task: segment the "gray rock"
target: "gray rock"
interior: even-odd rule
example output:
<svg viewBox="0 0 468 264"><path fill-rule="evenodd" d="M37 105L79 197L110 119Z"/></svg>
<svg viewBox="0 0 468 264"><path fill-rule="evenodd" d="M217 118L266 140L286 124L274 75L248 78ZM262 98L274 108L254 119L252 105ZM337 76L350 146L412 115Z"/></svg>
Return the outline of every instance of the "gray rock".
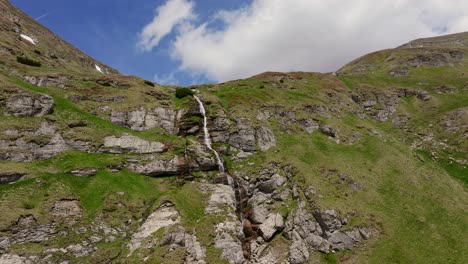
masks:
<svg viewBox="0 0 468 264"><path fill-rule="evenodd" d="M283 185L286 181L286 178L278 174L274 174L270 180L265 181L261 181L257 184L257 188L259 191L267 194L272 193L279 187Z"/></svg>
<svg viewBox="0 0 468 264"><path fill-rule="evenodd" d="M291 264L301 264L306 263L309 259L309 252L307 247L303 240L299 239L301 240L294 240L292 244L290 245L289 250L289 255L288 259Z"/></svg>
<svg viewBox="0 0 468 264"><path fill-rule="evenodd" d="M221 256L228 261L233 264L241 264L245 263L245 259L243 254L243 250L241 240L243 237L242 224L237 221L228 221L217 224L215 228L216 235L215 240L215 247L222 250Z"/></svg>
<svg viewBox="0 0 468 264"><path fill-rule="evenodd" d="M303 120L299 120L298 122L309 134L318 129L319 127L319 126L314 120L310 119L301 119Z"/></svg>
<svg viewBox="0 0 468 264"><path fill-rule="evenodd" d="M68 253L69 252L75 256L76 257L84 257L89 255L92 253L93 249L89 248L87 248L79 244L71 244L73 245L69 245L66 249Z"/></svg>
<svg viewBox="0 0 468 264"><path fill-rule="evenodd" d="M150 157L148 161L135 162L129 163L128 168L132 171L141 174L149 176L159 176L174 175L178 175L187 170L184 159L182 159L174 155L171 159L167 160L158 159L155 157Z"/></svg>
<svg viewBox="0 0 468 264"><path fill-rule="evenodd" d="M52 224L46 224L40 225L20 226L13 228L14 234L10 239L11 240L11 244L16 243L39 243L48 240L50 236L56 233L55 226Z"/></svg>
<svg viewBox="0 0 468 264"><path fill-rule="evenodd" d="M68 150L69 150L69 146L66 143L62 136L58 133L57 133L52 136L52 137L50 141L45 146L37 148L38 147L33 147L32 150L34 154L34 159L39 159L41 160L50 158L55 156Z"/></svg>
<svg viewBox="0 0 468 264"><path fill-rule="evenodd" d="M282 216L278 213L274 214L272 213L267 216L267 218L259 227L260 230L264 239L267 241L271 240L276 233L284 229L284 221Z"/></svg>
<svg viewBox="0 0 468 264"><path fill-rule="evenodd" d="M427 91L420 91L417 96L417 98L423 101L427 101L430 100L431 96L430 95Z"/></svg>
<svg viewBox="0 0 468 264"><path fill-rule="evenodd" d="M341 228L342 226L342 222L339 217L338 213L334 210L330 210L320 211L316 210L313 214L316 220L320 223L321 227L325 229L324 231L332 233L333 232Z"/></svg>
<svg viewBox="0 0 468 264"><path fill-rule="evenodd" d="M165 147L163 143L157 142L149 142L132 135L128 134L124 134L120 137L111 136L104 138L104 146L99 150L103 152L114 153L127 153L125 152L143 154L159 153L163 151Z"/></svg>
<svg viewBox="0 0 468 264"><path fill-rule="evenodd" d="M9 237L0 237L0 254L3 254L7 252L9 248L10 244L10 240Z"/></svg>
<svg viewBox="0 0 468 264"><path fill-rule="evenodd" d="M82 212L82 209L78 200L74 199L64 199L57 201L52 209L52 214L57 217L66 218L73 218L81 216Z"/></svg>
<svg viewBox="0 0 468 264"><path fill-rule="evenodd" d="M52 113L53 109L54 101L52 97L48 95L44 94L23 94L14 96L8 98L6 104L6 113L13 116L20 117L37 117L46 115Z"/></svg>
<svg viewBox="0 0 468 264"><path fill-rule="evenodd" d="M20 255L8 254L4 254L0 256L0 264L32 264L33 262L25 257L19 256Z"/></svg>
<svg viewBox="0 0 468 264"><path fill-rule="evenodd" d="M343 232L334 232L329 236L328 240L331 245L332 249L335 250L340 251L349 249L353 248L353 246L355 241Z"/></svg>
<svg viewBox="0 0 468 264"><path fill-rule="evenodd" d="M255 135L255 131L252 127L247 124L248 120L242 118L240 120L239 118L237 125L238 131L230 135L229 140L229 145L230 145L236 148L244 151L251 152L255 151L256 147Z"/></svg>
<svg viewBox="0 0 468 264"><path fill-rule="evenodd" d="M207 262L205 261L206 255L206 248L202 247L196 236L196 235L185 234L185 241L186 253L185 264L204 264Z"/></svg>
<svg viewBox="0 0 468 264"><path fill-rule="evenodd" d="M78 177L87 177L97 175L95 174L99 171L95 168L80 168L82 169L78 169L70 171L70 173Z"/></svg>
<svg viewBox="0 0 468 264"><path fill-rule="evenodd" d="M226 209L231 210L235 210L236 203L234 190L230 186L219 184L215 185L209 184L205 184L207 185L202 185L202 188L207 191L211 192L207 207L205 209L205 214L213 214L222 212Z"/></svg>
<svg viewBox="0 0 468 264"><path fill-rule="evenodd" d="M7 184L18 181L19 180L24 176L24 173L5 172L4 172L0 172L0 185L5 184Z"/></svg>
<svg viewBox="0 0 468 264"><path fill-rule="evenodd" d="M397 77L406 76L410 73L410 69L408 67L404 66L405 67L401 67L393 70L389 72L390 75L394 77Z"/></svg>
<svg viewBox="0 0 468 264"><path fill-rule="evenodd" d="M268 127L266 127L262 126L256 130L256 138L258 142L259 146L262 151L266 151L272 147L276 146L276 140L274 135Z"/></svg>
<svg viewBox="0 0 468 264"><path fill-rule="evenodd" d="M319 126L321 127L319 128L322 133L327 136L334 138L336 137L336 130L332 128L328 125L321 125L323 126Z"/></svg>
<svg viewBox="0 0 468 264"><path fill-rule="evenodd" d="M182 114L182 111L177 112L171 109L167 108L158 107L148 111L142 107L141 108L132 111L126 112L112 111L111 116L111 122L120 126L124 127L129 128L136 131L142 131L155 128L159 128L163 130L169 134L177 134L175 124Z"/></svg>

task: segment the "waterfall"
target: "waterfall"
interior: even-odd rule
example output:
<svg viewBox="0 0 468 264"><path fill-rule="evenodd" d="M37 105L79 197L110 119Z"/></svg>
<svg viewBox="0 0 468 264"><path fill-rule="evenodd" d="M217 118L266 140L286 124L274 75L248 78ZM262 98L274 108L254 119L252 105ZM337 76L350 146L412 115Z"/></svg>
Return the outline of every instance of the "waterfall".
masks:
<svg viewBox="0 0 468 264"><path fill-rule="evenodd" d="M204 140L206 147L214 153L218 164L219 172L222 173L225 171L223 163L218 152L212 148L211 143L211 141L207 125L207 122L206 111L202 102L197 96L194 96L199 105L200 112L203 116L203 122Z"/></svg>

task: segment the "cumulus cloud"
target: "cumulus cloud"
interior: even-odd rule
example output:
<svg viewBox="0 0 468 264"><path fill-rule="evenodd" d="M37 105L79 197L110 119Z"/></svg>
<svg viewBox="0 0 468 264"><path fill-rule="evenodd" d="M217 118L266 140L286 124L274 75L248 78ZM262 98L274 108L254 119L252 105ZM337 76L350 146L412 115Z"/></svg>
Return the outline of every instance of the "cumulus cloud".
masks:
<svg viewBox="0 0 468 264"><path fill-rule="evenodd" d="M212 16L209 22L199 23L192 21L179 27L170 48L173 59L180 61L180 70L203 75L212 80L221 81L247 77L265 71L333 71L353 59L372 51L397 46L413 39L468 30L468 1L464 0L327 0L253 0L251 4L237 10L222 10Z"/></svg>
<svg viewBox="0 0 468 264"><path fill-rule="evenodd" d="M150 51L159 44L160 40L172 31L174 27L183 22L194 18L193 11L194 3L186 0L168 0L167 2L156 9L155 16L151 23L145 26L139 36L138 44L137 45L140 50L145 51Z"/></svg>
<svg viewBox="0 0 468 264"><path fill-rule="evenodd" d="M178 80L175 76L175 74L174 72L170 72L172 73L161 75L155 74L153 78L154 82L161 85L179 85L179 81Z"/></svg>

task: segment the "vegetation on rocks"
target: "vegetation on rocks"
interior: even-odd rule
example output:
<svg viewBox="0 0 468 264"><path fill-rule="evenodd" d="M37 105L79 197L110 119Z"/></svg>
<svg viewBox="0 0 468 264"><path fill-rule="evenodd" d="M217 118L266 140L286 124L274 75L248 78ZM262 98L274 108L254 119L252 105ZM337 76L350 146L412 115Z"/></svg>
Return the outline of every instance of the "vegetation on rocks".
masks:
<svg viewBox="0 0 468 264"><path fill-rule="evenodd" d="M38 61L33 60L26 57L17 56L16 61L17 59L17 62L27 65L36 67L40 67L41 65L42 64Z"/></svg>

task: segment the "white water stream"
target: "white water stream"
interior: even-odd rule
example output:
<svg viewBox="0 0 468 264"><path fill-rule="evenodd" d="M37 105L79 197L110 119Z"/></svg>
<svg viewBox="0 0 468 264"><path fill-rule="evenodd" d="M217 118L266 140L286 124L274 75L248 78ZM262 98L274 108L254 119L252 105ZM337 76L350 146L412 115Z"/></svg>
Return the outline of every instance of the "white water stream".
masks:
<svg viewBox="0 0 468 264"><path fill-rule="evenodd" d="M211 141L209 133L207 126L207 122L206 111L202 102L197 96L194 96L199 105L199 107L200 111L203 116L203 122L204 140L206 147L214 153L218 164L219 172L224 174L225 170L224 165L221 159L219 154L216 150L212 148Z"/></svg>

